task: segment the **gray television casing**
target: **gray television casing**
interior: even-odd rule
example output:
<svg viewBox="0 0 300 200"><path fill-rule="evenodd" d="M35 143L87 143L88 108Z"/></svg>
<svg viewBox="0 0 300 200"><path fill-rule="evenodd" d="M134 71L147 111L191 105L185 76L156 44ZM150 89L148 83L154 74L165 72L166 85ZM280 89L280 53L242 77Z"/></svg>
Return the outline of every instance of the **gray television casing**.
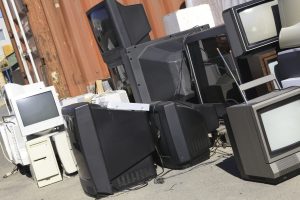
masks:
<svg viewBox="0 0 300 200"><path fill-rule="evenodd" d="M252 0L254 1L247 2L233 7L223 11L223 13L222 13L227 33L232 51L235 57L238 57L253 50L278 42L278 37L271 38L263 41L258 42L253 45L247 44L247 39L242 26L242 22L240 22L238 15L238 11L248 8L254 7L254 6L273 1L274 0Z"/></svg>
<svg viewBox="0 0 300 200"><path fill-rule="evenodd" d="M300 144L292 149L272 157L268 150L267 138L265 138L258 116L257 111L261 109L296 96L300 96L300 88L294 88L294 87L279 91L276 91L249 101L248 104L241 104L227 108L227 112L231 130L229 130L230 138L234 153L235 158L242 177L242 178L252 180L269 183L278 183L288 178L287 176L300 169Z"/></svg>

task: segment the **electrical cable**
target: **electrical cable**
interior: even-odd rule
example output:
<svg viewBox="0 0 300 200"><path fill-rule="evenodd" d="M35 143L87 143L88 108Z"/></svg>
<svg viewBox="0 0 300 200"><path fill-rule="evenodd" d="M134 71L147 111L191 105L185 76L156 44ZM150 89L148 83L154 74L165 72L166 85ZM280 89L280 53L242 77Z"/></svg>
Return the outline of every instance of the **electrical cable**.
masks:
<svg viewBox="0 0 300 200"><path fill-rule="evenodd" d="M200 163L197 165L196 165L193 167L183 172L178 173L173 175L167 176L169 177L164 177L164 179L167 179L175 177L180 175L185 174L194 170L200 167L206 166L214 163L221 159L222 158L218 158L212 161L201 163Z"/></svg>
<svg viewBox="0 0 300 200"><path fill-rule="evenodd" d="M222 144L220 144L220 139L218 136L217 139L215 141L213 146L210 151L211 152L210 157L211 157L217 154L218 154L222 155L216 159L212 161L201 163L200 163L189 169L183 172L178 173L170 176L169 177L165 177L165 175L175 170L170 169L167 171L163 173L160 173L160 179L164 180L184 174L189 172L200 167L209 165L214 163L218 161L222 158L228 158L228 156L232 157L232 154L225 152L219 149L221 146L222 148ZM156 183L154 184L158 184L160 183Z"/></svg>
<svg viewBox="0 0 300 200"><path fill-rule="evenodd" d="M8 115L6 116L2 116L2 121L5 123L11 123L15 125L15 123L11 121L7 121L4 119L9 118L14 116L16 115Z"/></svg>
<svg viewBox="0 0 300 200"><path fill-rule="evenodd" d="M239 104L240 104L237 100L230 98L225 100L227 102L232 102L236 104L236 105Z"/></svg>
<svg viewBox="0 0 300 200"><path fill-rule="evenodd" d="M12 175L18 172L18 168L16 164L11 160L9 159L5 152L1 141L0 142L0 146L2 153L4 157L7 161L15 166L13 170L12 171L7 173L4 175L3 174L3 178L7 178ZM9 128L8 130L10 131Z"/></svg>
<svg viewBox="0 0 300 200"><path fill-rule="evenodd" d="M18 172L18 168L16 164L10 159L9 160L9 156L5 153L2 142L0 140L0 146L2 153L4 157L7 161L15 166L13 170L12 171L7 173L4 176L3 174L3 178L6 178ZM4 119L11 117L15 115L11 115L9 116L2 116L2 120L3 122L1 123L5 124L6 129L10 132L11 135L12 133L12 132L8 126L6 125L10 123L11 124L15 125L15 123L11 121L7 121Z"/></svg>
<svg viewBox="0 0 300 200"><path fill-rule="evenodd" d="M3 178L7 178L12 175L18 172L18 168L16 165L15 168L10 172L6 173L3 177Z"/></svg>

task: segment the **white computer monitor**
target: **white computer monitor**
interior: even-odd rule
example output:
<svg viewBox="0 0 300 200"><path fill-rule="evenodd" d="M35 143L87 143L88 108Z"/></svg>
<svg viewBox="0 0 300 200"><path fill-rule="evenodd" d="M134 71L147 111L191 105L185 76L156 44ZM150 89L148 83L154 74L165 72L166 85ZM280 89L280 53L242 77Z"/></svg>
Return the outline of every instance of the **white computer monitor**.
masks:
<svg viewBox="0 0 300 200"><path fill-rule="evenodd" d="M11 107L10 99L11 99L22 94L25 94L32 91L37 91L41 89L45 88L45 84L42 82L39 82L35 83L27 85L21 85L13 83L8 83L4 85L2 90L3 96L6 102L6 104L7 110L9 115L14 115L14 112Z"/></svg>
<svg viewBox="0 0 300 200"><path fill-rule="evenodd" d="M24 94L11 98L10 101L20 128L22 136L25 136L37 133L56 127L60 126L64 124L63 118L61 112L60 104L58 98L58 96L53 86L41 89L37 91L28 92Z"/></svg>

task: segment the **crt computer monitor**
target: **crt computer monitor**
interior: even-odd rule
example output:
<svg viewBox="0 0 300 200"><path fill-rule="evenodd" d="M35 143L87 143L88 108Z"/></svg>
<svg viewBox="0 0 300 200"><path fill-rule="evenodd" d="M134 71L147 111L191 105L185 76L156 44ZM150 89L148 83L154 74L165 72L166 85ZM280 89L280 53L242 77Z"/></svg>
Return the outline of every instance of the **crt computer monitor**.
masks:
<svg viewBox="0 0 300 200"><path fill-rule="evenodd" d="M223 12L223 16L233 53L236 57L261 47L275 43L278 41L278 34L280 27L280 19L278 9L278 0L255 0L242 4L241 4L226 10Z"/></svg>
<svg viewBox="0 0 300 200"><path fill-rule="evenodd" d="M60 102L59 104L58 96L53 86L47 87L20 95L12 98L10 100L12 108L13 109L21 131L22 135L25 136L36 133L63 125L64 123L61 113Z"/></svg>
<svg viewBox="0 0 300 200"><path fill-rule="evenodd" d="M146 14L142 5L140 4L124 6L115 0L105 0L92 8L87 12L87 15L100 51L105 62L111 67L117 66L121 64L120 50L127 47L145 42L150 40L149 33L151 30Z"/></svg>
<svg viewBox="0 0 300 200"><path fill-rule="evenodd" d="M300 153L300 88L289 88L284 90L273 92L249 101L248 104L241 104L227 108L228 119L227 124L228 132L236 161L242 177L248 180L260 181L275 184L284 180L295 173L299 173L300 165L299 157Z"/></svg>
<svg viewBox="0 0 300 200"><path fill-rule="evenodd" d="M79 176L82 187L86 194L97 198L98 197L109 195L122 190L144 183L156 176L156 172L152 157L154 150L154 144L148 121L147 113L142 111L133 111L111 110L106 109L94 104L81 103L63 107L62 111L67 123L71 142L76 160L79 167Z"/></svg>

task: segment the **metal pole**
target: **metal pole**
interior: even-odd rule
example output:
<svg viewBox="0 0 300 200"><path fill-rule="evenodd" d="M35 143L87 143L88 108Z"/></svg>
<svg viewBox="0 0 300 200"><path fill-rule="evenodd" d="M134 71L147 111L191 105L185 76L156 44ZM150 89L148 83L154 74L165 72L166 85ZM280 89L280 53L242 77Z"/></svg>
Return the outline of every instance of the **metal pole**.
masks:
<svg viewBox="0 0 300 200"><path fill-rule="evenodd" d="M31 77L27 62L24 56L24 52L23 52L19 37L15 26L14 23L11 12L10 13L10 8L9 8L7 0L3 0L3 3L8 17L9 23L11 27L13 33L14 39L15 37L16 44L18 48L18 50L21 56L20 57L23 64L26 75L29 82L31 85L33 82L32 77Z"/></svg>
<svg viewBox="0 0 300 200"><path fill-rule="evenodd" d="M22 25L21 21L19 17L18 12L16 8L15 2L14 0L10 0L11 4L12 4L13 10L15 14L20 30L23 37L24 41L27 51L27 53L31 62L32 66L35 76L37 82L40 82L40 80L36 67L34 60L32 56L32 55L31 51L32 52L30 48L26 37L25 32Z"/></svg>
<svg viewBox="0 0 300 200"><path fill-rule="evenodd" d="M222 59L225 65L230 73L232 77L236 83L244 100L246 103L248 102L245 94L244 91L241 90L239 86L240 85L233 73L225 59L221 52L220 51L218 47L217 49L218 53Z"/></svg>
<svg viewBox="0 0 300 200"><path fill-rule="evenodd" d="M204 103L202 98L200 89L197 79L196 74L194 69L194 65L193 65L189 49L187 44L186 43L185 47L187 55L191 70L193 78L195 79L195 83L197 92L199 97L199 99L202 105Z"/></svg>

